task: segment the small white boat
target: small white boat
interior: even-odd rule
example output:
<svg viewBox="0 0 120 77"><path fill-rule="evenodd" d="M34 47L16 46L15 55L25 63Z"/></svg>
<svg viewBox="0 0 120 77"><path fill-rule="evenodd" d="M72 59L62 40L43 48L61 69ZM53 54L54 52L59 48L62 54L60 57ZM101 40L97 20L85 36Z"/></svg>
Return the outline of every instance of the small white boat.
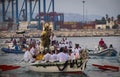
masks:
<svg viewBox="0 0 120 77"><path fill-rule="evenodd" d="M99 50L101 51L95 50L88 50L90 56L106 56L109 57L107 56L112 57L117 56L117 52L118 53L114 48L106 48L108 49Z"/></svg>
<svg viewBox="0 0 120 77"><path fill-rule="evenodd" d="M25 64L25 68L27 64L29 70L37 72L61 72L70 73L74 73L78 72L81 73L85 70L88 59L88 55L86 50L84 54L84 51L81 52L80 53L80 58L76 60L77 59L73 60L69 60L65 62L57 62L59 61L54 62L50 62L38 61L34 63L28 63L28 66L27 63L24 63L20 64L20 63L18 64L24 66Z"/></svg>
<svg viewBox="0 0 120 77"><path fill-rule="evenodd" d="M41 63L30 65L29 68L30 70L38 72L64 72L71 73L76 72L80 72L84 71L84 70L86 66L86 64L88 60L86 59L84 60L77 60L73 63L69 62L71 61L61 62L57 62L49 63L51 62L45 63Z"/></svg>

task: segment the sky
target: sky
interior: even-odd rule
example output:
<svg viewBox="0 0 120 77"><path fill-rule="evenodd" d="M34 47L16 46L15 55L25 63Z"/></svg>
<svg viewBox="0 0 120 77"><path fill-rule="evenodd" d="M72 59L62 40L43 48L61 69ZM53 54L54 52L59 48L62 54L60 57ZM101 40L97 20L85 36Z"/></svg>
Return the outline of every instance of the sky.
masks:
<svg viewBox="0 0 120 77"><path fill-rule="evenodd" d="M98 15L103 16L107 14L111 16L118 16L116 15L120 14L120 0L85 0L84 7L84 14L91 15ZM56 8L55 6L55 11L67 13L74 13L83 14L83 5L82 1L84 0L55 0L55 4Z"/></svg>
<svg viewBox="0 0 120 77"><path fill-rule="evenodd" d="M89 15L87 16L92 15L105 16L107 13L111 18L111 16L116 17L117 17L118 14L120 14L120 0L85 0L84 7L84 14L85 16ZM73 13L83 15L83 5L82 1L84 0L54 0L55 2L55 10L56 12L69 13ZM2 11L2 5L0 5L0 20L2 17L2 13L1 15ZM18 0L19 2L19 6L23 5L22 4L22 1L24 0ZM47 4L47 8L48 10L48 5L50 1L51 0L46 0ZM35 12L37 12L36 9ZM43 6L42 4L41 6ZM28 6L29 8L29 5ZM37 7L36 8L37 10Z"/></svg>

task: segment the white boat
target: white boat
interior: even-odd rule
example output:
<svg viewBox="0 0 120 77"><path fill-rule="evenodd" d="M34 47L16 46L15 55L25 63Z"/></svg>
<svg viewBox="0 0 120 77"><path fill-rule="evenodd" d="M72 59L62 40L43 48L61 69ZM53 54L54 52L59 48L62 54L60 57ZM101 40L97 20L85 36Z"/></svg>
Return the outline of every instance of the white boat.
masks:
<svg viewBox="0 0 120 77"><path fill-rule="evenodd" d="M29 68L30 70L38 72L69 72L67 73L72 72L80 72L84 71L85 67L86 67L87 59L83 60L79 60L78 62L78 59L76 64L76 62L74 63L70 63L70 61L63 62L59 62L49 63L51 62L45 63L41 63L30 65Z"/></svg>
<svg viewBox="0 0 120 77"><path fill-rule="evenodd" d="M112 57L117 56L117 52L118 53L114 48L106 48L108 49L98 50L100 51L96 50L88 50L90 56L107 56Z"/></svg>
<svg viewBox="0 0 120 77"><path fill-rule="evenodd" d="M80 52L80 56L81 56L79 59L75 60L69 60L65 62L57 62L59 61L54 62L50 62L38 61L34 63L27 63L29 64L25 63L21 63L23 62L17 64L24 67L26 67L27 66L29 70L37 72L65 72L70 73L83 72L85 70L88 59L88 55L86 50L84 54L84 50L83 52Z"/></svg>

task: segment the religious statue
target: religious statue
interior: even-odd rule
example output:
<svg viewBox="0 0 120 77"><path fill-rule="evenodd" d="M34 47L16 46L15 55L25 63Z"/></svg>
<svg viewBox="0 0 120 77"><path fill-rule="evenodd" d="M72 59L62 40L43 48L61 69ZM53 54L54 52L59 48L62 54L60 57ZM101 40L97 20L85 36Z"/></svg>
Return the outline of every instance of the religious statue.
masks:
<svg viewBox="0 0 120 77"><path fill-rule="evenodd" d="M41 40L40 49L44 50L45 50L45 48L49 49L50 43L50 37L52 32L51 31L50 24L48 23L44 23L43 27L43 31L41 33ZM43 48L44 49L42 49L42 48Z"/></svg>

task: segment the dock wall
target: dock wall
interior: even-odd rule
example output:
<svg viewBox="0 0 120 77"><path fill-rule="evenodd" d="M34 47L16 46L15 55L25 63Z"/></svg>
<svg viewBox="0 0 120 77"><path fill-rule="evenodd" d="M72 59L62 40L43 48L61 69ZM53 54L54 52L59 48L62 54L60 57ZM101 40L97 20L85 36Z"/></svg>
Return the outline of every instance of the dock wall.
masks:
<svg viewBox="0 0 120 77"><path fill-rule="evenodd" d="M53 31L56 36L60 37L64 36L69 37L86 37L89 36L87 37L98 36L120 36L120 29L112 29L108 30L94 29L83 29L79 30L65 30ZM17 37L21 37L24 35L22 34L16 34L16 31L0 31L0 38L5 38L14 37L12 36ZM23 34L27 37L40 37L40 35L41 31L39 30L30 30L28 31L25 32L27 33Z"/></svg>

